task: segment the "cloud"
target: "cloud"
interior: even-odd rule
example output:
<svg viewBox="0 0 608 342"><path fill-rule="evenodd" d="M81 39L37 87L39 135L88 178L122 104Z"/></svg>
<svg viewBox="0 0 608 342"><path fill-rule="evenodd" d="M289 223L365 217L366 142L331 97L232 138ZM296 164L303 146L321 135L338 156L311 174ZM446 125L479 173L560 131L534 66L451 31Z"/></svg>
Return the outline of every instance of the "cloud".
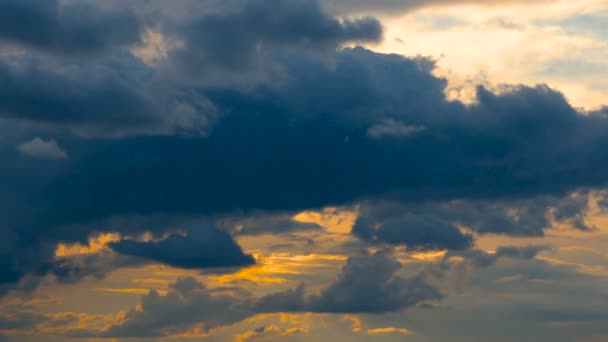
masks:
<svg viewBox="0 0 608 342"><path fill-rule="evenodd" d="M235 342L243 342L250 341L265 340L278 337L283 338L296 334L301 334L306 333L305 329L296 327L290 328L282 328L278 326L274 325L266 325L253 330L247 331L241 334L235 335Z"/></svg>
<svg viewBox="0 0 608 342"><path fill-rule="evenodd" d="M545 212L527 210L536 206L533 199L523 203L517 221L505 214L504 207L493 204L504 198L536 198L545 194L560 196L566 192L586 187L601 187L608 176L601 166L605 158L601 147L608 144L602 129L608 122L601 114L583 115L572 108L561 94L544 86L533 87L517 86L496 94L480 87L478 103L468 106L444 99L445 80L432 76L433 62L425 59L379 54L360 48L335 52L335 66L328 66L315 59L294 57L283 62L292 80L288 87L243 89L217 88L206 90L204 96L224 113L207 136L136 136L113 139L62 139L64 147L71 152L69 168L50 170L45 174L33 173L27 164L17 162L0 180L6 189L12 189L20 178L23 184L7 202L14 209L4 211L5 227L22 245L35 250L53 250L40 245L80 240L88 231L65 228L124 215L151 215L164 214L177 216L227 214L239 210L265 209L271 211L296 210L351 203L360 199L388 196L404 203L450 203L454 199L475 199L491 210L475 217L482 207L470 206L470 211L444 210L454 223L465 219L477 231L526 235L542 235ZM130 87L116 87L120 115L105 117L101 110L87 111L92 99L107 100L107 90L101 87L85 92L74 84L73 91L82 95L82 111L75 111L80 102L59 89L73 89L59 83L47 89L52 103L64 103L70 115L46 117L40 107L31 109L33 120L53 120L62 126L89 122L79 114L87 113L93 122L119 122L154 117L139 110L140 97ZM369 128L390 118L427 128L407 139L371 139L367 133ZM39 265L28 265L35 259L29 258L27 263L11 262L19 267L17 274L37 272ZM22 99L28 109L36 102L28 102L37 92L30 92ZM485 220L494 211L501 219L492 224ZM117 231L129 229L126 222ZM17 253L8 259L23 258ZM116 105L104 102L103 108Z"/></svg>
<svg viewBox="0 0 608 342"><path fill-rule="evenodd" d="M119 47L131 45L139 41L141 27L136 16L132 13L124 10L118 11L103 10L94 6L90 3L79 1L64 4L57 0L40 1L32 0L6 0L0 3L0 41L2 41L68 58L95 56Z"/></svg>
<svg viewBox="0 0 608 342"><path fill-rule="evenodd" d="M539 3L550 1L550 0L486 0L383 0L371 2L363 0L330 0L326 6L338 12L349 13L373 12L393 15L411 11L425 7L440 6L449 6L467 4L490 5L488 6L522 3L538 2Z"/></svg>
<svg viewBox="0 0 608 342"><path fill-rule="evenodd" d="M109 273L122 268L132 267L140 267L150 263L147 259L125 256L104 249L95 253L64 256L57 256L49 267L49 271L55 278L57 282L65 284L76 283L87 277L93 277L100 280L106 277Z"/></svg>
<svg viewBox="0 0 608 342"><path fill-rule="evenodd" d="M312 312L335 313L380 313L396 311L412 306L424 301L441 299L442 295L439 291L427 283L423 275L410 278L402 278L395 274L402 265L397 261L381 254L350 257L336 281L316 295L307 296L303 285L285 292L272 294L262 298L256 304L257 310L264 312Z"/></svg>
<svg viewBox="0 0 608 342"><path fill-rule="evenodd" d="M352 231L358 237L366 241L374 243L383 243L391 245L396 245L403 244L412 249L454 249L459 250L468 248L473 245L473 239L471 235L462 233L457 227L449 223L430 216L423 216L409 213L405 213L401 215L377 222L364 216L359 216L355 225Z"/></svg>
<svg viewBox="0 0 608 342"><path fill-rule="evenodd" d="M397 261L387 256L377 254L349 258L338 279L316 295L305 296L303 285L291 290L268 295L257 299L245 291L235 296L222 294L221 288L215 291L192 277L181 278L169 286L167 295L161 295L154 290L141 298L141 306L128 311L121 320L117 321L100 331L84 331L74 332L73 336L117 338L175 336L196 330L206 335L210 330L235 323L260 313L303 312L334 313L372 313L376 314L404 309L424 301L441 299L442 295L425 281L422 276L411 278L401 278L395 274L401 266ZM260 337L266 335L275 335L286 336L305 331L297 329L278 330L274 328L264 327L244 335L242 338Z"/></svg>
<svg viewBox="0 0 608 342"><path fill-rule="evenodd" d="M157 242L141 242L133 240L124 240L110 243L109 246L117 253L151 260L175 267L186 268L213 268L246 266L253 265L255 261L252 256L243 253L240 247L229 234L209 225L202 225L191 228L185 236L174 234Z"/></svg>
<svg viewBox="0 0 608 342"><path fill-rule="evenodd" d="M369 17L352 20L335 18L322 10L317 0L297 0L293 1L279 0L264 1L260 0L247 0L236 6L232 3L222 6L191 21L179 31L184 43L184 48L176 50L175 57L191 71L200 72L202 67L213 66L243 71L248 68L268 51L275 48L284 49L298 49L301 53L307 50L318 50L330 52L341 44L347 42L378 42L382 36L382 26L377 19Z"/></svg>
<svg viewBox="0 0 608 342"><path fill-rule="evenodd" d="M365 240L386 243L390 242L407 244L406 236L401 237L401 243L395 234L406 234L407 228L397 229L401 221L416 219L421 227L423 221L427 221L425 226L434 225L437 234L430 234L433 230L423 229L419 232L428 232L427 236L429 245L435 239L447 239L451 236L455 244L451 248L466 247L471 240L466 234L461 233L455 226L460 226L482 234L502 234L514 236L543 236L546 230L551 228L554 223L563 224L582 231L589 231L594 229L586 219L589 208L589 192L579 192L559 196L543 195L529 196L516 199L502 198L443 200L428 201L420 203L415 203L392 200L380 200L364 201L360 204L358 224L353 228L353 233ZM380 234L388 236L392 231L392 239L384 242ZM449 248L449 244L444 240L443 244L445 248ZM391 226L384 227L385 222L391 223ZM410 245L416 238L412 235ZM400 226L407 226L404 222Z"/></svg>
<svg viewBox="0 0 608 342"><path fill-rule="evenodd" d="M161 120L148 94L143 93L137 78L144 72L145 67L132 58L125 57L106 60L97 65L87 65L54 69L43 66L33 66L28 63L22 64L0 61L0 74L2 95L0 97L0 117L27 122L56 129L66 130L84 135L98 134L103 135L119 135L121 131L141 131L159 124ZM131 75L117 74L110 69L120 66L129 67Z"/></svg>
<svg viewBox="0 0 608 342"><path fill-rule="evenodd" d="M69 159L68 154L62 149L58 146L57 142L53 139L46 141L38 137L28 142L22 144L17 147L20 152L25 155L33 158L40 159L58 160L65 159Z"/></svg>
<svg viewBox="0 0 608 342"><path fill-rule="evenodd" d="M240 218L238 214L231 217L223 217L219 220L221 224L234 234L239 235L251 236L267 234L286 234L309 231L321 231L324 229L319 224L307 222L295 221L292 214L257 213Z"/></svg>
<svg viewBox="0 0 608 342"><path fill-rule="evenodd" d="M544 251L550 251L552 247L541 245L532 245L523 247L513 246L503 246L499 247L492 253L490 253L475 249L461 253L448 253L445 257L445 261L448 261L451 256L458 255L465 257L471 264L477 267L489 267L495 264L500 258L507 258L523 260L532 260L540 253Z"/></svg>
<svg viewBox="0 0 608 342"><path fill-rule="evenodd" d="M546 86L511 86L495 92L479 86L476 103L469 105L445 99L446 80L433 75L435 64L431 59L374 53L361 47L340 49L343 42L379 39L379 24L374 19L342 20L327 14L314 1L277 2L274 7L263 1L247 1L193 14L183 25L158 27L162 31L185 39L184 52L202 63L199 69L242 62L208 47L231 48L245 56L269 45L272 51L262 58L280 68L279 87L251 82L246 88L229 84L209 86L160 66L151 68L127 53L115 54L84 64L43 63L35 68L28 64L29 55L4 60L0 67L0 110L10 129L24 126L28 138L52 134L70 154L70 163L56 163L40 173L30 161L17 155L14 145L0 151L9 168L0 169L2 237L0 284L13 284L28 274L39 276L52 269L55 244L81 242L96 230L90 225L113 218L139 216L196 217L257 210L285 212L356 203L368 199L389 198L407 205L430 203L425 213L413 211L408 219L436 217L447 224L427 226L436 237L403 234L395 224L370 233L377 239L423 246L464 248L470 243L468 236L457 233L453 226L461 222L478 232L541 236L547 223L546 211L549 200L534 204L541 197L561 198L569 192L604 187L608 178L606 153L608 120L603 113L582 113L573 108L562 94ZM386 126L379 140L368 133L391 122L390 135L403 134L403 126L426 128L402 139L386 139ZM158 258L158 245L129 242L127 249ZM244 31L253 13L263 19L250 34ZM118 232L132 232L127 221L112 228ZM218 22L215 33L197 29L196 22L204 27ZM301 51L321 48L324 59ZM181 239L175 236L161 243L171 245ZM515 202L517 216L505 211ZM170 62L181 63L179 56L169 54ZM580 227L585 220L569 216ZM236 77L248 78L235 68Z"/></svg>
<svg viewBox="0 0 608 342"><path fill-rule="evenodd" d="M397 122L391 119L387 119L387 120L369 128L367 132L368 136L373 138L380 139L386 137L391 137L395 138L406 137L415 134L424 130L425 128L422 126L412 126Z"/></svg>
<svg viewBox="0 0 608 342"><path fill-rule="evenodd" d="M171 285L167 295L160 295L155 291L151 291L141 298L141 308L129 310L122 321L112 324L99 333L89 332L80 332L81 336L94 336L110 338L149 337L174 335L188 331L192 326L196 325L206 332L219 326L232 324L247 317L251 314L243 309L239 309L239 299L226 295L217 295L194 278L189 277L179 279Z"/></svg>

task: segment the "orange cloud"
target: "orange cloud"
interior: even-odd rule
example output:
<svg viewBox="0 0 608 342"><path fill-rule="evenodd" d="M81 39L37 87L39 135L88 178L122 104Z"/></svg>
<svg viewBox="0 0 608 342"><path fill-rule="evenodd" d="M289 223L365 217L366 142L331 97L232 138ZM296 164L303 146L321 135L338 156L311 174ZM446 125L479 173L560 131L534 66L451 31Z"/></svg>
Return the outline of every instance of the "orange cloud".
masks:
<svg viewBox="0 0 608 342"><path fill-rule="evenodd" d="M350 233L358 215L357 210L343 210L329 207L324 209L321 211L304 211L293 216L293 219L298 222L319 224L330 232L344 234Z"/></svg>
<svg viewBox="0 0 608 342"><path fill-rule="evenodd" d="M58 257L66 257L78 255L99 253L98 252L106 248L109 243L119 241L121 238L120 234L114 233L103 233L90 239L87 245L78 244L60 244L56 247L55 256Z"/></svg>
<svg viewBox="0 0 608 342"><path fill-rule="evenodd" d="M259 338L285 337L295 334L304 333L308 332L305 329L297 327L286 328L282 328L275 325L269 325L255 330L251 330L235 336L235 342L244 342Z"/></svg>

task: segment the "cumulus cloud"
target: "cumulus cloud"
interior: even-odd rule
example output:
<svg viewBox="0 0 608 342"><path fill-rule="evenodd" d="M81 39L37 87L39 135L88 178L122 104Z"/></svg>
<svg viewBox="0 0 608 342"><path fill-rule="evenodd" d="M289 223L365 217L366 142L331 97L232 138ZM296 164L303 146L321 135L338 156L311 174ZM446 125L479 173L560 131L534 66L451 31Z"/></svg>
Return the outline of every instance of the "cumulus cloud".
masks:
<svg viewBox="0 0 608 342"><path fill-rule="evenodd" d="M316 295L307 295L303 285L285 292L272 294L262 298L256 304L256 309L265 312L313 312L336 313L381 313L400 310L425 301L442 299L441 293L424 279L424 274L411 278L403 278L395 274L402 267L398 261L381 254L350 257L336 281Z"/></svg>
<svg viewBox="0 0 608 342"><path fill-rule="evenodd" d="M25 155L33 158L42 159L58 160L65 159L69 159L68 154L62 149L58 146L57 142L53 139L46 141L40 138L41 137L37 137L32 140L22 144L17 147L20 152Z"/></svg>
<svg viewBox="0 0 608 342"><path fill-rule="evenodd" d="M439 300L443 297L440 292L426 282L423 275L410 278L402 278L395 274L402 266L391 257L380 254L350 257L337 280L317 294L305 295L303 285L294 289L265 296L257 299L248 293L229 295L221 293L221 289L213 290L192 277L182 278L170 285L166 296L153 291L141 298L141 307L127 312L123 319L112 324L100 331L80 331L79 336L120 338L139 337L175 336L198 327L200 331L207 333L212 329L232 324L260 313L301 312L340 313L368 313L377 314L404 309L425 301ZM264 328L246 335L252 337L269 333L294 334L301 330L271 331Z"/></svg>
<svg viewBox="0 0 608 342"><path fill-rule="evenodd" d="M226 295L217 295L203 284L193 278L180 278L171 286L167 295L161 295L154 290L141 298L141 309L133 309L127 312L124 320L111 325L98 334L87 333L91 335L113 338L144 337L164 336L188 331L192 326L199 324L204 332L219 326L227 325L237 322L251 315L251 313L239 307L239 299Z"/></svg>

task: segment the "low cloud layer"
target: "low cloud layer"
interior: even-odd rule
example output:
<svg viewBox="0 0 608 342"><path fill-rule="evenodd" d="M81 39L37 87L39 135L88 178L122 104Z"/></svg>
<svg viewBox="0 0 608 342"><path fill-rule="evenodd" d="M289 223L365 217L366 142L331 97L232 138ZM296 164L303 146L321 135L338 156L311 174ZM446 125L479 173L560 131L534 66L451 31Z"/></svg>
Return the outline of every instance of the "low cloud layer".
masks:
<svg viewBox="0 0 608 342"><path fill-rule="evenodd" d="M397 261L387 256L376 254L349 258L337 280L317 294L305 294L303 285L285 292L272 294L258 299L234 296L216 293L194 278L182 278L170 286L168 295L160 295L155 290L142 297L140 309L129 310L123 321L110 326L99 333L89 332L80 334L84 336L97 336L116 338L170 336L189 331L194 326L199 326L205 333L211 329L232 324L244 319L260 313L301 312L332 313L363 313L380 314L384 312L402 310L422 302L442 299L441 293L425 281L423 275L412 278L402 278L395 273L402 267ZM360 277L361 273L369 276Z"/></svg>

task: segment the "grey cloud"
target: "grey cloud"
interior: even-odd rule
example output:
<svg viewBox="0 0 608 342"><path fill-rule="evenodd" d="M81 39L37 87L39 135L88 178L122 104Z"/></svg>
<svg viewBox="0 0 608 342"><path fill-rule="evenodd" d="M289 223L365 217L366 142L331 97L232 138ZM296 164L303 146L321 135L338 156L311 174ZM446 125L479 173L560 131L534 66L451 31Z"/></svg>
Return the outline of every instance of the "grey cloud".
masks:
<svg viewBox="0 0 608 342"><path fill-rule="evenodd" d="M108 61L106 65L83 66L54 69L34 66L29 63L18 64L5 61L0 62L0 89L3 93L0 97L0 117L22 121L83 134L117 134L121 131L141 131L160 124L161 119L148 93L144 94L140 85L135 79L144 67L139 65L131 58L120 58L120 62L115 64L116 59ZM130 67L133 74L129 75L112 70L116 67ZM119 63L127 63L121 66Z"/></svg>
<svg viewBox="0 0 608 342"><path fill-rule="evenodd" d="M381 313L400 310L425 301L442 299L441 293L427 282L422 274L411 278L403 278L395 274L401 267L400 262L381 254L350 257L336 281L316 295L306 296L304 285L294 289L261 298L256 304L256 309L265 312L314 312L337 313Z"/></svg>
<svg viewBox="0 0 608 342"><path fill-rule="evenodd" d="M294 289L255 299L248 293L237 296L230 296L218 293L193 278L181 278L169 287L168 295L160 295L155 290L142 297L141 308L128 311L124 319L100 331L84 331L74 332L73 336L88 337L126 338L133 337L152 337L165 336L186 331L194 325L199 325L205 331L218 327L232 324L259 313L299 312L350 313L368 313L379 314L384 312L401 310L426 301L438 300L443 297L439 291L427 283L422 275L411 278L402 278L395 274L402 267L397 261L387 256L377 254L349 258L338 279L316 295L305 295L303 285Z"/></svg>
<svg viewBox="0 0 608 342"><path fill-rule="evenodd" d="M67 284L72 283L76 283L82 279L88 277L93 277L100 280L106 277L109 273L122 268L143 266L150 263L151 261L141 258L126 256L104 250L97 253L70 256L66 257L56 257L50 268L50 272L55 278L56 282Z"/></svg>
<svg viewBox="0 0 608 342"><path fill-rule="evenodd" d="M62 149L58 146L57 142L53 139L46 141L38 137L37 137L32 140L21 144L17 147L20 152L27 156L34 158L56 160L69 159L68 154Z"/></svg>
<svg viewBox="0 0 608 342"><path fill-rule="evenodd" d="M122 10L103 10L95 7L89 2L78 1L64 3L58 0L3 0L0 4L0 41L11 43L24 47L34 49L69 58L94 56L111 50L118 47L126 46L136 43L139 39L142 28L135 14Z"/></svg>
<svg viewBox="0 0 608 342"><path fill-rule="evenodd" d="M183 332L195 324L204 323L203 330L208 331L216 327L235 323L251 315L248 311L240 307L239 299L225 295L217 295L201 283L192 278L180 278L172 285L167 295L161 296L154 290L141 298L141 310L133 309L127 312L124 320L111 326L99 333L88 332L80 335L86 336L90 335L109 338L147 337L163 336Z"/></svg>
<svg viewBox="0 0 608 342"><path fill-rule="evenodd" d="M449 258L455 255L463 257L474 266L483 268L493 266L496 262L502 258L508 258L522 260L533 260L539 253L552 250L551 246L541 245L530 245L528 246L503 246L499 247L492 253L491 253L476 249L462 252L454 252L446 254L443 262L449 262Z"/></svg>
<svg viewBox="0 0 608 342"><path fill-rule="evenodd" d="M417 216L420 220L430 217L429 222L443 222L443 225L460 225L482 234L503 234L515 236L542 236L551 225L553 220L559 223L568 224L574 228L583 231L588 231L593 229L586 221L586 212L588 208L589 192L581 192L555 196L533 196L521 198L469 199L464 199L444 201L427 201L419 203L406 203L394 200L364 201L361 206L361 225L352 232L367 240L375 239L382 242L378 237L374 237L375 230L369 230L370 224L378 228L382 222L388 221L397 222L402 215Z"/></svg>
<svg viewBox="0 0 608 342"><path fill-rule="evenodd" d="M252 235L275 234L286 234L304 231L319 231L323 229L319 224L294 221L293 214L257 213L241 217L237 215L229 217L223 217L218 220L220 225L224 227L236 235Z"/></svg>
<svg viewBox="0 0 608 342"><path fill-rule="evenodd" d="M473 245L473 239L471 235L462 233L456 226L428 215L418 215L407 212L397 216L378 221L363 215L359 216L352 231L358 237L368 242L395 245L403 244L412 249L451 249L460 250L468 248Z"/></svg>
<svg viewBox="0 0 608 342"><path fill-rule="evenodd" d="M93 63L77 64L65 64L47 63L45 59L29 54L16 59L0 58L0 117L26 126L31 132L50 133L65 139L67 134L88 138L95 137L112 138L139 135L205 135L214 124L219 115L217 110L206 97L195 89L182 87L162 72L147 65L129 53L117 53L100 58Z"/></svg>
<svg viewBox="0 0 608 342"><path fill-rule="evenodd" d="M382 36L382 26L378 20L370 17L354 20L340 20L324 12L316 0L297 0L293 1L281 0L246 0L233 7L229 3L194 20L179 31L185 43L184 49L176 50L174 58L179 60L191 71L199 72L207 67L220 67L241 70L248 68L260 57L265 57L261 51L276 48L307 50L325 50L329 53L343 42L360 42L379 41Z"/></svg>

